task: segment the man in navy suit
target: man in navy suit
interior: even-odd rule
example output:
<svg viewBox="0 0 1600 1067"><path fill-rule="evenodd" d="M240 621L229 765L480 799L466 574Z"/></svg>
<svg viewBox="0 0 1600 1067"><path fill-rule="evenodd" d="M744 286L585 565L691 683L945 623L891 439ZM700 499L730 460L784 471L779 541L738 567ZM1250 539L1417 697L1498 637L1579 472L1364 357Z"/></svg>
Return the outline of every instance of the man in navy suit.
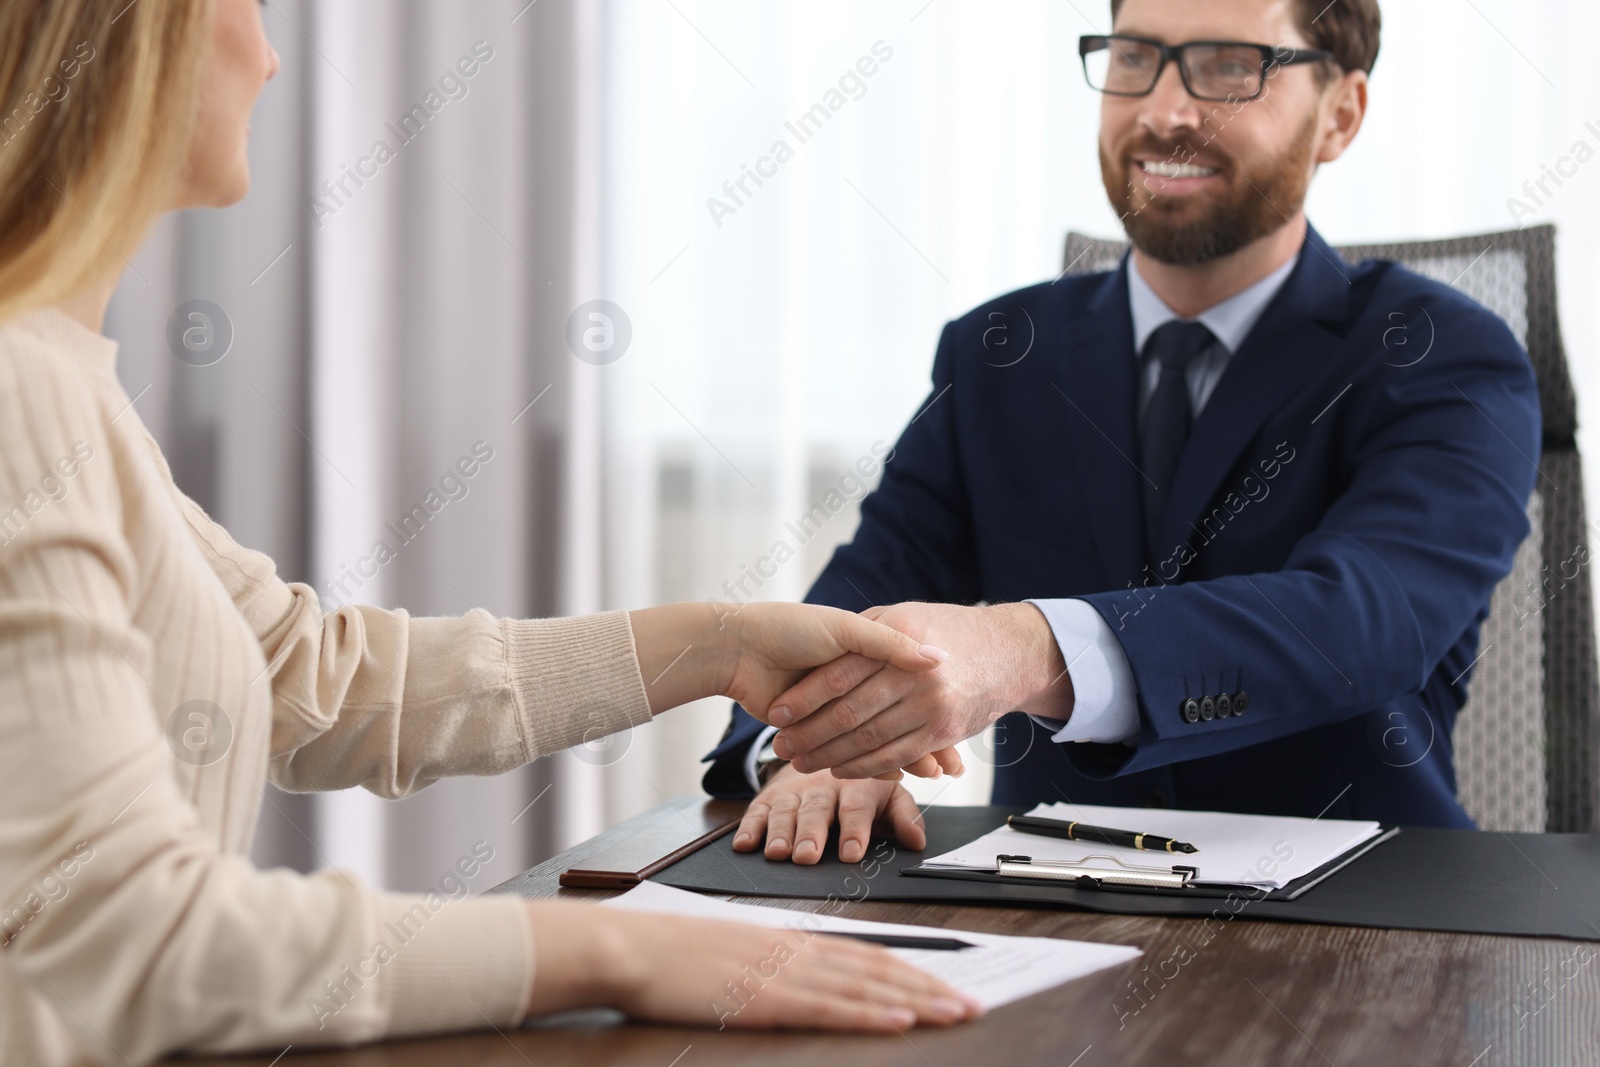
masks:
<svg viewBox="0 0 1600 1067"><path fill-rule="evenodd" d="M1371 819L1435 826L1473 826L1457 799L1450 735L1478 654L1479 627L1523 537L1540 444L1538 399L1529 360L1504 323L1454 290L1385 262L1348 266L1305 221L1303 199L1316 168L1339 157L1360 129L1379 35L1377 0L1124 1L1113 4L1114 34L1082 40L1085 75L1104 94L1099 145L1104 182L1134 248L1117 270L1037 285L1000 298L947 325L935 355L931 396L899 440L852 543L839 548L807 600L874 613L950 656L938 669L918 676L849 656L812 674L768 713L778 733L737 710L705 781L716 795L758 793L734 846L815 863L838 817L842 860L859 860L875 820L915 848L925 840L910 795L883 775L995 725L995 803L1062 801Z"/></svg>

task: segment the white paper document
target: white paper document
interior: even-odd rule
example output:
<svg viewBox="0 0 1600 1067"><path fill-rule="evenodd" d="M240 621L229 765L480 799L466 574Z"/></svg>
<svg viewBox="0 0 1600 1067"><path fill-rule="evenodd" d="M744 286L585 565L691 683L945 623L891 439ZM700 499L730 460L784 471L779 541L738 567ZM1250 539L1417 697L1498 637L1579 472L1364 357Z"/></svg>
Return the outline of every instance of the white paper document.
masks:
<svg viewBox="0 0 1600 1067"><path fill-rule="evenodd" d="M601 905L639 911L738 922L810 933L855 932L953 938L970 943L975 947L957 950L889 949L893 954L980 1001L987 1008L992 1009L1077 978L1132 960L1142 954L1138 947L1047 938L1007 936L941 928L856 920L811 912L734 903L647 881Z"/></svg>
<svg viewBox="0 0 1600 1067"><path fill-rule="evenodd" d="M1195 882L1278 889L1380 834L1377 822L1287 817L1169 809L1108 807L1057 802L1037 805L1029 815L1158 835L1195 845L1196 854L1173 854L1026 833L1003 826L959 848L924 861L923 868L995 871L997 855L1026 855L1036 862L1073 863L1116 870L1116 864L1089 857L1112 856L1126 864L1165 867L1184 865L1196 867Z"/></svg>

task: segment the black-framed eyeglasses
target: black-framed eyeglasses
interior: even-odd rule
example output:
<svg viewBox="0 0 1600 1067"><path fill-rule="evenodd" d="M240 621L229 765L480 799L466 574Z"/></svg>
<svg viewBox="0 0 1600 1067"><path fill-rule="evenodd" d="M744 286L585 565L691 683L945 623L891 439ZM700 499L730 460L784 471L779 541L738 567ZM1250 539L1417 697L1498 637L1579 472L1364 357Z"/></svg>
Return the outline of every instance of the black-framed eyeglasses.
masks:
<svg viewBox="0 0 1600 1067"><path fill-rule="evenodd" d="M1207 101L1240 102L1254 100L1262 94L1275 67L1335 60L1334 53L1319 49L1297 49L1234 41L1194 41L1174 46L1155 39L1129 35L1086 35L1080 38L1080 52L1089 86L1107 95L1142 96L1152 93L1169 61L1176 61L1185 87L1192 96Z"/></svg>

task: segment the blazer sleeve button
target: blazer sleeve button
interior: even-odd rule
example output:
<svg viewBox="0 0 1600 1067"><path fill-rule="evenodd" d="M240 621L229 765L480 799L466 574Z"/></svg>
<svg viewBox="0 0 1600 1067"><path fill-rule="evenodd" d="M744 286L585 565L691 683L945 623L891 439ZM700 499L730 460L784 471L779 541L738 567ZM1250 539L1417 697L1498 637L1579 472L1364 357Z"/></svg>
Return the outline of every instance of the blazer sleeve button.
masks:
<svg viewBox="0 0 1600 1067"><path fill-rule="evenodd" d="M1209 696L1205 696L1200 701L1200 714L1202 719L1206 721L1210 721L1214 719L1216 715L1216 703L1213 697Z"/></svg>
<svg viewBox="0 0 1600 1067"><path fill-rule="evenodd" d="M1184 721L1191 723L1197 722L1201 716L1200 702L1193 698L1189 698L1184 700L1181 706L1181 714Z"/></svg>
<svg viewBox="0 0 1600 1067"><path fill-rule="evenodd" d="M1238 716L1244 714L1249 705L1249 696L1246 691L1242 690L1234 694L1232 699L1233 705L1233 715Z"/></svg>
<svg viewBox="0 0 1600 1067"><path fill-rule="evenodd" d="M1229 694L1224 693L1216 696L1216 709L1218 718L1224 718L1232 716L1234 712L1233 705L1233 699Z"/></svg>

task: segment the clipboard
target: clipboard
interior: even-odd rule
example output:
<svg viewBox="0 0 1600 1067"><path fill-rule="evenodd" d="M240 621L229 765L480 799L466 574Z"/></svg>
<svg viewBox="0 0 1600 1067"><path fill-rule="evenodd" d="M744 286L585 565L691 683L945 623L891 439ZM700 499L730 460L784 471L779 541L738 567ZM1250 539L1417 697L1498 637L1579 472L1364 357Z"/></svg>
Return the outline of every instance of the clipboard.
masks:
<svg viewBox="0 0 1600 1067"><path fill-rule="evenodd" d="M921 864L899 870L902 876L1041 886L1053 886L1171 896L1223 898L1242 896L1255 900L1293 901L1377 846L1401 833L1399 826L1380 826L1380 832L1304 875L1279 888L1263 892L1261 887L1243 883L1195 882L1196 868L1185 864L1159 865L1130 864L1110 854L1092 855L1084 858L1110 860L1112 868L1032 860L1030 856L998 854L995 871L931 868Z"/></svg>

